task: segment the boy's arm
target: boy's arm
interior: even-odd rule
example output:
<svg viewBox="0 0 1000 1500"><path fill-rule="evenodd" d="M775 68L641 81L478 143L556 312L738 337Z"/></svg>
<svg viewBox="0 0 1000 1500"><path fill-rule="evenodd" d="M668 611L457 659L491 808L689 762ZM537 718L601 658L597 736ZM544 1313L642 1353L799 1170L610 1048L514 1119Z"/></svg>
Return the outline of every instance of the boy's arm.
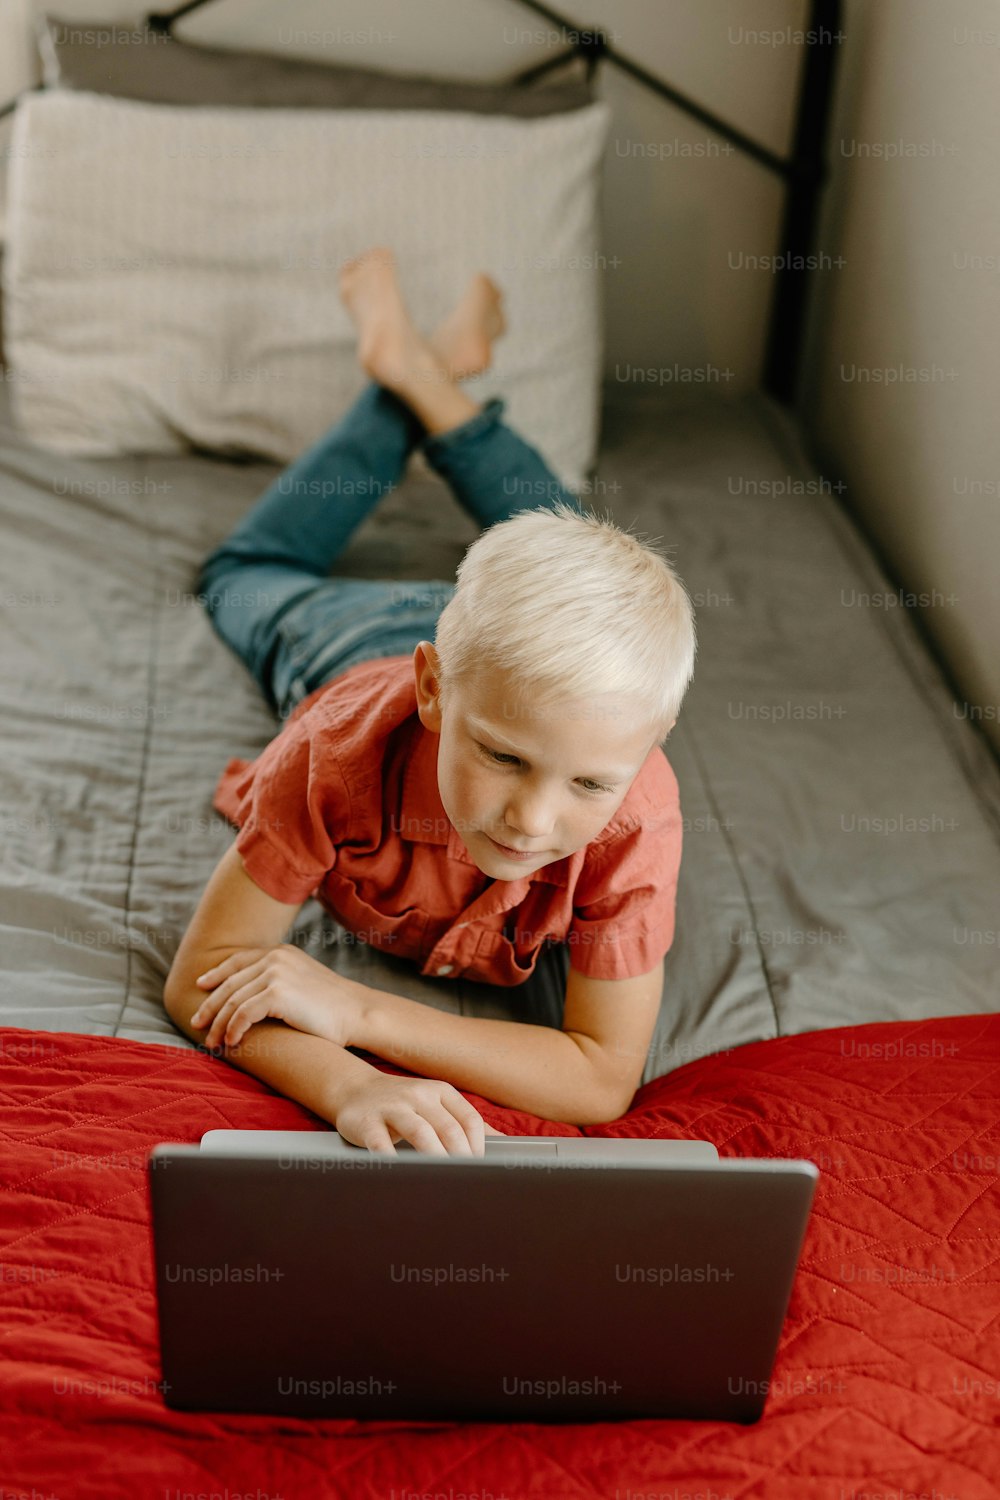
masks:
<svg viewBox="0 0 1000 1500"><path fill-rule="evenodd" d="M449 1015L415 1000L366 987L361 1019L351 1044L410 1070L443 1079L504 1106L526 1110L550 1120L582 1125L608 1122L625 1114L640 1082L661 1002L664 960L643 976L619 980L593 979L570 967L561 1032L543 1025Z"/></svg>
<svg viewBox="0 0 1000 1500"><path fill-rule="evenodd" d="M482 1155L485 1133L497 1134L448 1081L391 1077L346 1050L346 1044L287 1025L281 1020L262 1019L225 1052L225 1058L337 1127L355 1145L393 1154L397 1138L428 1154ZM253 944L276 952L301 905L281 903L259 888L248 875L234 844L214 870L179 948L164 989L165 1008L177 1025L196 1042L206 1041L205 1028L193 1026L191 1018L206 1001L206 991L195 983L200 972Z"/></svg>
<svg viewBox="0 0 1000 1500"><path fill-rule="evenodd" d="M235 844L226 852L213 873L176 954L164 988L164 1008L180 1029L195 1042L204 1043L205 1031L191 1026L190 1019L206 997L194 981L201 971L251 942L264 947L281 943L301 907L278 902L259 889L246 873ZM226 1049L225 1058L331 1123L345 1090L379 1071L334 1043L269 1019L256 1025L238 1046Z"/></svg>

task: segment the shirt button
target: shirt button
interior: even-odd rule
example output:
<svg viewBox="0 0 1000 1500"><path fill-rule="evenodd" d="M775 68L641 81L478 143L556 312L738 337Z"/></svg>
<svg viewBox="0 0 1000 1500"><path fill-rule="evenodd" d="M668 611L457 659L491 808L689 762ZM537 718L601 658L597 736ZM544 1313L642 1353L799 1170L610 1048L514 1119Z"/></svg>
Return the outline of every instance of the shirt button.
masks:
<svg viewBox="0 0 1000 1500"><path fill-rule="evenodd" d="M454 966L451 964L446 964L439 966L436 972L438 976L445 976L451 973Z"/></svg>

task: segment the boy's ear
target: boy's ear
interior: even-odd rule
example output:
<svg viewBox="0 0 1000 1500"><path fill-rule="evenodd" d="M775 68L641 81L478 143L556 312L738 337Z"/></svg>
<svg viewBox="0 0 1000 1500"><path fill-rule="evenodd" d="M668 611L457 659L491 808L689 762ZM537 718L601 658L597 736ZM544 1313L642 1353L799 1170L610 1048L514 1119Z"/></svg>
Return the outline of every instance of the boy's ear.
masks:
<svg viewBox="0 0 1000 1500"><path fill-rule="evenodd" d="M431 732L441 733L440 687L440 662L433 643L422 641L415 646L413 662L418 715L423 726Z"/></svg>

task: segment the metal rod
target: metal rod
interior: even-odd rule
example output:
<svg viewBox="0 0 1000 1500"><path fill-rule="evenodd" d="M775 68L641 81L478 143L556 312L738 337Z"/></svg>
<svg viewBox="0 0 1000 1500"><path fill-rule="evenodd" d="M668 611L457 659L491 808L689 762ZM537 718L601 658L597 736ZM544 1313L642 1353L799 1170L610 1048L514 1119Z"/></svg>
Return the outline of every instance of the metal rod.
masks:
<svg viewBox="0 0 1000 1500"><path fill-rule="evenodd" d="M654 75L611 45L599 27L579 27L554 11L541 0L516 0L521 4L546 19L572 37L585 38L576 45L580 51L596 50L601 59L612 63L644 86L726 139L766 168L785 178L791 177L797 169L796 164L781 157Z"/></svg>
<svg viewBox="0 0 1000 1500"><path fill-rule="evenodd" d="M521 85L527 85L557 68L579 55L577 48L571 47L564 51L556 54L514 76L511 83Z"/></svg>
<svg viewBox="0 0 1000 1500"><path fill-rule="evenodd" d="M599 26L579 27L540 0L515 0L520 4L538 14L573 39L573 49L587 57L591 74L597 62L607 60L649 89L727 140L758 163L786 180L810 171L810 167L800 160L783 158L657 77L632 59L617 51ZM147 25L152 29L169 34L173 23L212 0L189 0L172 13L156 13L147 17ZM540 76L540 70L556 65L551 61L539 65L539 71L520 75L521 79Z"/></svg>
<svg viewBox="0 0 1000 1500"><path fill-rule="evenodd" d="M815 39L808 46L800 80L793 155L800 168L789 186L780 237L781 268L773 289L763 383L767 392L789 406L795 402L804 335L808 292L816 272L805 269L813 252L823 182L827 173L826 148L841 25L841 0L811 0L809 29Z"/></svg>
<svg viewBox="0 0 1000 1500"><path fill-rule="evenodd" d="M0 119L5 116L14 112L18 104L20 99L31 93L42 91L45 87L43 81L24 89L12 99L0 106Z"/></svg>
<svg viewBox="0 0 1000 1500"><path fill-rule="evenodd" d="M210 0L187 0L187 2L174 11L167 13L154 13L146 16L146 24L151 30L170 36L173 24L184 16L210 2Z"/></svg>

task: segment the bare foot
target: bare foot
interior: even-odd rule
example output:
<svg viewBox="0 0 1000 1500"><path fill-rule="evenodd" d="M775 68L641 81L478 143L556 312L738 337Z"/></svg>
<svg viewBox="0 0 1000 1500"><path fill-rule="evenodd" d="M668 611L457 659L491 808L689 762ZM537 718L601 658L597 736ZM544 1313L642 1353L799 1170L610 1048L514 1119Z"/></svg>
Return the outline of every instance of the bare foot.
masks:
<svg viewBox="0 0 1000 1500"><path fill-rule="evenodd" d="M340 295L358 329L358 358L369 377L399 397L411 409L431 435L445 433L471 419L480 409L459 386L451 369L435 346L416 329L402 295L392 251L377 246L342 266L339 283ZM487 308L492 294L483 289L469 299L470 306L445 337L445 344L457 350L459 328L463 345L463 357L468 357L469 332L480 341L494 322ZM481 313L471 310L475 301L483 303Z"/></svg>
<svg viewBox="0 0 1000 1500"><path fill-rule="evenodd" d="M359 331L358 356L362 366L372 379L392 390L401 389L417 372L425 381L439 360L414 325L402 295L393 252L385 247L375 247L343 265L339 279L340 296ZM441 380L448 380L448 371L441 369Z"/></svg>
<svg viewBox="0 0 1000 1500"><path fill-rule="evenodd" d="M454 379L464 379L482 372L491 364L493 342L505 332L507 327L502 305L502 293L493 280L483 272L474 275L456 307L430 336L428 341L450 371Z"/></svg>

